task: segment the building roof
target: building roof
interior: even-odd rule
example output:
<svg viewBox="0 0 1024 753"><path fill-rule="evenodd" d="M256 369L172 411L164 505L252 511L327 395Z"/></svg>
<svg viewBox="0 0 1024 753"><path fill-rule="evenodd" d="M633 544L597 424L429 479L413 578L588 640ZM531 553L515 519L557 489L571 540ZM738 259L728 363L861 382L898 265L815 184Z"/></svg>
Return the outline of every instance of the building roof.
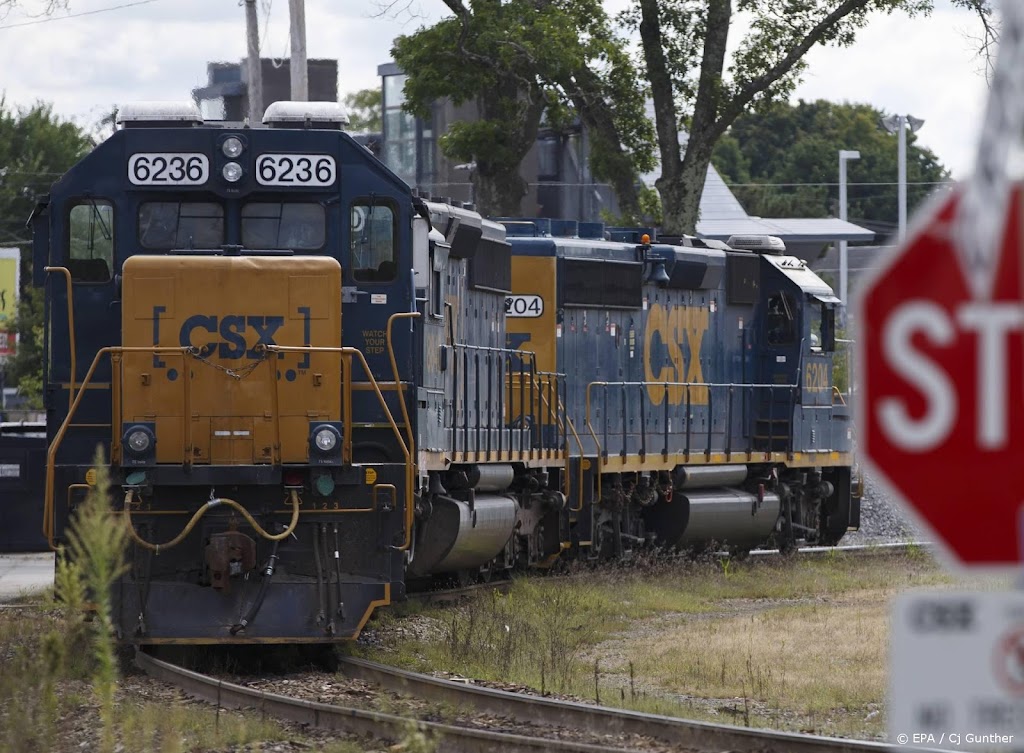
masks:
<svg viewBox="0 0 1024 753"><path fill-rule="evenodd" d="M875 237L873 232L852 223L834 218L760 218L754 217L708 218L702 211L701 218L697 224L697 235L718 240L726 240L729 236L739 234L765 234L780 237L788 246L792 243L830 243L836 241L869 241Z"/></svg>

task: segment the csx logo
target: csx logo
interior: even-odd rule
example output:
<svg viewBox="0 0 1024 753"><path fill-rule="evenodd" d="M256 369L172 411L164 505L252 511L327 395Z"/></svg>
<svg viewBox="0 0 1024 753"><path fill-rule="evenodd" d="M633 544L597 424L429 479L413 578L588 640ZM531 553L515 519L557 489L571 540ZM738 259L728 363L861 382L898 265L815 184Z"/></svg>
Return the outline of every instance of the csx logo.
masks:
<svg viewBox="0 0 1024 753"><path fill-rule="evenodd" d="M281 316L257 316L229 315L221 317L206 315L194 315L185 320L180 330L179 340L182 347L198 347L202 356L209 357L215 353L221 359L239 359L243 357L254 358L259 357L258 345L275 345L274 335L284 324L285 318ZM211 341L209 334L220 339ZM255 339L248 334L253 332Z"/></svg>
<svg viewBox="0 0 1024 753"><path fill-rule="evenodd" d="M824 392L830 389L828 370L827 363L822 361L810 361L805 364L803 389L809 392Z"/></svg>
<svg viewBox="0 0 1024 753"><path fill-rule="evenodd" d="M233 360L245 358L256 359L262 356L259 346L277 345L275 338L286 322L285 316L233 314L224 315L196 314L185 319L178 332L178 345L197 349L201 357ZM153 306L153 346L160 345L162 317L166 310L165 306ZM309 307L299 307L296 312L303 318L303 346L311 345L311 315ZM298 369L308 369L310 356L307 352L297 365ZM166 368L166 362L154 354L153 365L157 368ZM285 353L278 353L278 359L285 359ZM289 369L288 375L295 374Z"/></svg>
<svg viewBox="0 0 1024 753"><path fill-rule="evenodd" d="M650 399L656 405L660 405L666 398L671 405L679 405L687 401L687 388L682 386L667 386L658 383L686 382L699 384L704 382L700 357L701 344L708 327L709 317L708 310L703 308L677 307L668 308L656 303L650 308L645 329L645 353L644 364L646 381L650 383L647 388ZM691 405L707 405L708 399L707 387L689 387L689 400Z"/></svg>

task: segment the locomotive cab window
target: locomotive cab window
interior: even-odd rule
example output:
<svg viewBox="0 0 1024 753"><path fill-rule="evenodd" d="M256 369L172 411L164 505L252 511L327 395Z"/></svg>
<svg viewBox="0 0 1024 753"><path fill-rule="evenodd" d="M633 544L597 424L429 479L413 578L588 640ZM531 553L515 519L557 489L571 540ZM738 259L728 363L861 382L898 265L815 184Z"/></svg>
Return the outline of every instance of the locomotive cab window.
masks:
<svg viewBox="0 0 1024 753"><path fill-rule="evenodd" d="M811 324L811 335L812 349L828 353L835 351L835 307L830 303L812 299L808 305Z"/></svg>
<svg viewBox="0 0 1024 753"><path fill-rule="evenodd" d="M210 202L144 202L139 208L138 223L139 242L143 248L151 250L196 249L218 249L224 244L224 206Z"/></svg>
<svg viewBox="0 0 1024 753"><path fill-rule="evenodd" d="M306 202L247 203L242 209L241 217L242 245L250 249L274 249L315 250L323 247L326 233L326 214L322 204Z"/></svg>
<svg viewBox="0 0 1024 753"><path fill-rule="evenodd" d="M810 351L817 353L822 352L822 307L820 303L814 300L808 300L805 305L809 327Z"/></svg>
<svg viewBox="0 0 1024 753"><path fill-rule="evenodd" d="M109 201L89 199L75 205L71 208L69 216L69 239L68 268L74 281L79 282L105 282L111 279L114 255L113 230L114 226L113 207Z"/></svg>
<svg viewBox="0 0 1024 753"><path fill-rule="evenodd" d="M795 312L793 302L789 296L780 293L771 296L768 300L768 307L766 321L767 341L769 345L788 345L793 343L795 338Z"/></svg>
<svg viewBox="0 0 1024 753"><path fill-rule="evenodd" d="M394 280L397 274L396 242L397 228L395 213L390 206L368 201L352 205L350 215L350 253L353 279L362 282L384 282Z"/></svg>

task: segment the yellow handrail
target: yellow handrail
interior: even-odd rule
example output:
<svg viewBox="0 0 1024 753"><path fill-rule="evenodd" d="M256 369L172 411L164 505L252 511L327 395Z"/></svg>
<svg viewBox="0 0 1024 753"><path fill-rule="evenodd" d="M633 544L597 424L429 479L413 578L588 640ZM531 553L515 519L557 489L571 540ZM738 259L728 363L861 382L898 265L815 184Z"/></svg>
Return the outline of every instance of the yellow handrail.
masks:
<svg viewBox="0 0 1024 753"><path fill-rule="evenodd" d="M126 528L130 536L136 544L159 554L161 550L169 549L179 544L184 540L207 511L221 505L228 506L240 513L259 536L269 541L282 541L293 533L298 523L300 502L297 490L290 490L292 504L292 517L286 529L277 534L271 534L263 528L241 504L228 498L213 498L196 511L180 533L168 542L161 544L154 544L141 538L137 532L132 521L131 506L136 491L131 489L126 492L123 509L123 515Z"/></svg>
<svg viewBox="0 0 1024 753"><path fill-rule="evenodd" d="M285 346L270 345L266 347L268 352L289 353L337 353L349 358L357 357L367 376L380 405L397 440L404 457L406 481L405 519L405 537L403 545L397 548L401 552L411 547L413 519L413 488L415 480L412 458L413 449L407 446L373 374L361 351L352 347ZM350 370L344 377L349 393L351 376ZM345 423L345 427L350 427L351 423L350 417Z"/></svg>
<svg viewBox="0 0 1024 753"><path fill-rule="evenodd" d="M53 502L55 461L57 452L83 397L101 359L104 355L116 353L120 354L136 352L143 353L176 353L187 354L190 349L181 347L162 347L158 346L138 347L108 346L98 350L82 383L81 388L76 393L66 416L48 449L47 458L43 523L43 531L51 548L56 551L56 546L53 539L54 533L54 506Z"/></svg>
<svg viewBox="0 0 1024 753"><path fill-rule="evenodd" d="M73 303L73 283L71 273L66 267L58 266L47 266L43 268L46 273L59 272L64 275L66 284L70 351L69 407L69 411L75 396L76 362L76 346Z"/></svg>
<svg viewBox="0 0 1024 753"><path fill-rule="evenodd" d="M581 512L583 505L583 495L582 491L583 479L583 472L582 461L584 452L581 440L559 396L557 400L557 407L555 411L555 418L563 433L567 435L566 429L571 432L576 441L579 450L580 460L579 481L579 506L570 509L571 512ZM570 461L568 436L566 436L564 448L566 456L565 462L566 476L566 496L568 496L569 470ZM550 416L550 404L542 389L539 398L547 406ZM564 416L564 424L562 419Z"/></svg>
<svg viewBox="0 0 1024 753"><path fill-rule="evenodd" d="M67 414L48 449L43 522L43 531L51 548L57 550L54 541L55 514L53 500L56 455L102 356L109 354L140 353L179 353L184 357L193 350L188 347L146 346L107 346L97 351L81 386L75 393ZM406 443L382 394L378 384L363 355L358 349L349 347L273 346L266 346L267 352L336 353L350 361L354 357L358 359L366 374L403 454L405 463L406 488L405 513L405 540L399 550L404 551L411 547L413 517L413 488L415 480L411 449ZM350 390L351 374L350 368L343 377ZM351 420L346 420L345 427L351 427Z"/></svg>

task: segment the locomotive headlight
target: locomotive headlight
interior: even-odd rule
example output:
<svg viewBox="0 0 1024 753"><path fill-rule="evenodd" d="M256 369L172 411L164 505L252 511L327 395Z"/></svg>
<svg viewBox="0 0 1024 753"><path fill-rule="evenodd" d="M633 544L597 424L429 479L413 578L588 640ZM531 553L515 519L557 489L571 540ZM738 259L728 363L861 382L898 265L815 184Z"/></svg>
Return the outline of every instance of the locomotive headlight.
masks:
<svg viewBox="0 0 1024 753"><path fill-rule="evenodd" d="M137 461L141 461L153 453L155 441L155 435L152 426L143 424L130 424L125 427L122 437L122 442L127 454Z"/></svg>
<svg viewBox="0 0 1024 753"><path fill-rule="evenodd" d="M143 430L139 429L131 432L128 436L127 441L128 447L134 452L140 454L144 453L150 448L151 441L149 434Z"/></svg>
<svg viewBox="0 0 1024 753"><path fill-rule="evenodd" d="M317 448L322 452L326 453L330 452L336 447L338 440L338 435L336 430L331 427L324 427L317 430L314 436L314 442Z"/></svg>
<svg viewBox="0 0 1024 753"><path fill-rule="evenodd" d="M239 182L243 174L243 169L237 162L228 162L223 166L222 173L224 179L231 183Z"/></svg>
<svg viewBox="0 0 1024 753"><path fill-rule="evenodd" d="M222 151L225 156L231 159L237 158L243 151L244 147L240 139L236 137L228 137L222 144Z"/></svg>

